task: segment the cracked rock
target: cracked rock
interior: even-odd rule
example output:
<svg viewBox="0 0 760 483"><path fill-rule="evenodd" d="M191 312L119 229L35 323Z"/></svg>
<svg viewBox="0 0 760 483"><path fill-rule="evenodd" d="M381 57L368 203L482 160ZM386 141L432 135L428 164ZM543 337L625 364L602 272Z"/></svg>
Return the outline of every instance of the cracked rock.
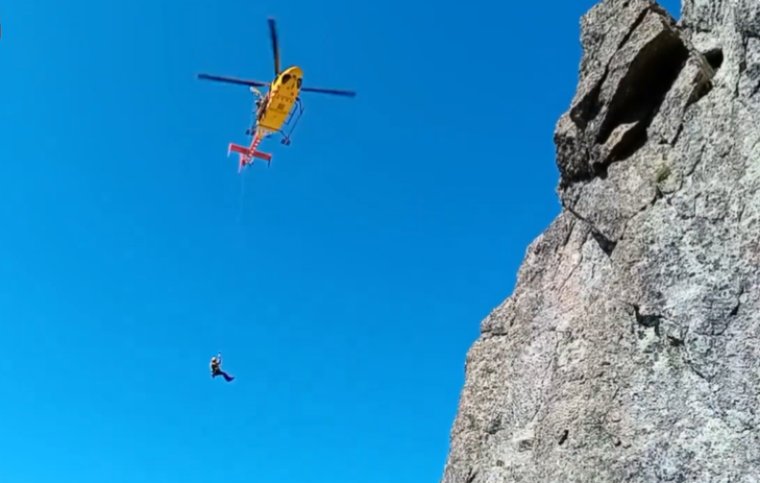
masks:
<svg viewBox="0 0 760 483"><path fill-rule="evenodd" d="M581 22L582 57L576 94L557 123L554 136L562 212L528 248L513 292L481 322L481 334L466 354L467 366L441 483L714 481L752 483L760 473L760 278L760 3L756 0L683 0L683 18L677 23L655 3L644 0L603 0L585 14Z"/></svg>

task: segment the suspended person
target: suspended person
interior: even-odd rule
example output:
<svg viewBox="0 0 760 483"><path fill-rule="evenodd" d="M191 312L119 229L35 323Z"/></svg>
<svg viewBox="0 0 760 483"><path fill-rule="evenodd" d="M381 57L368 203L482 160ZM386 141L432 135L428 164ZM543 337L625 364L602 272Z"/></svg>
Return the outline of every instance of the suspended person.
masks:
<svg viewBox="0 0 760 483"><path fill-rule="evenodd" d="M221 369L221 365L222 359L220 353L215 356L211 358L210 366L211 372L211 377L214 378L218 376L221 376L228 382L232 381L235 377L230 375Z"/></svg>

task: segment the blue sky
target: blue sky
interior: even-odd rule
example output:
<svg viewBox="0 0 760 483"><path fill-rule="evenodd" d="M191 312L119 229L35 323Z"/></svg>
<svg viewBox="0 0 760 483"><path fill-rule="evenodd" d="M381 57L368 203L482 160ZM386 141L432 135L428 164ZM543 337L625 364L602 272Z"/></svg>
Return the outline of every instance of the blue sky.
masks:
<svg viewBox="0 0 760 483"><path fill-rule="evenodd" d="M568 107L576 85L579 58L578 19L594 2L560 2L537 9L525 2L438 2L432 11L423 1L222 2L133 0L109 2L26 0L0 6L0 224L0 377L0 481L11 483L242 482L405 483L440 480L462 383L465 353L477 336L480 320L510 293L526 247L559 213L552 133L558 116ZM227 142L244 142L252 100L245 88L197 81L198 71L269 79L273 68L265 22L269 14L278 19L283 64L303 67L306 85L356 89L357 99L304 94L306 109L289 147L265 140L275 159L238 175L235 157L226 157ZM208 358L220 350L235 382L209 379ZM677 14L676 1L663 4Z"/></svg>

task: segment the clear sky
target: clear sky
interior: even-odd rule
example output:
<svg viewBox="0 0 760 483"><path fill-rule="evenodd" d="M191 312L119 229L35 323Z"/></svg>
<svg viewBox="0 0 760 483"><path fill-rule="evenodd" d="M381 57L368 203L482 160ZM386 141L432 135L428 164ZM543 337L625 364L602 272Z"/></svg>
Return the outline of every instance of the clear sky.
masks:
<svg viewBox="0 0 760 483"><path fill-rule="evenodd" d="M510 293L526 248L559 212L552 130L574 94L580 57L578 23L592 0L544 3L485 1L427 3L421 0L286 2L143 0L89 1L22 0L0 5L0 376L0 481L7 483L250 483L431 483L440 480L462 383L465 353L478 334L479 322ZM252 99L246 88L198 81L195 74L204 72L269 79L273 71L266 16L278 19L283 65L300 64L307 85L357 90L356 99L304 94L306 111L288 148L270 139L261 146L275 154L271 167L260 163L239 176L235 157L225 157L228 141L245 143ZM220 350L235 382L209 378L208 359ZM677 14L676 1L664 5Z"/></svg>

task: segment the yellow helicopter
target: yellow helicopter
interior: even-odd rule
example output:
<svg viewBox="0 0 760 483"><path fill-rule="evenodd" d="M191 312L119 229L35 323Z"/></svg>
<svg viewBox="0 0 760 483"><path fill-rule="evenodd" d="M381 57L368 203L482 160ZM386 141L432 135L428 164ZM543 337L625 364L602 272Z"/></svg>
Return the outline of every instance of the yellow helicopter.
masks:
<svg viewBox="0 0 760 483"><path fill-rule="evenodd" d="M239 171L249 164L253 164L253 158L264 159L269 165L273 155L257 150L259 144L264 138L280 133L283 137L281 142L286 145L290 145L290 137L304 110L299 96L300 92L313 92L352 97L356 95L354 91L308 87L302 87L303 71L299 66L291 66L281 70L280 64L278 38L274 19L270 17L268 22L274 59L274 80L269 83L253 80L199 73L199 79L249 86L255 98L254 118L252 125L245 133L253 138L248 146L230 143L228 149L228 155L232 152L239 153ZM263 95L257 87L268 87L268 91Z"/></svg>

